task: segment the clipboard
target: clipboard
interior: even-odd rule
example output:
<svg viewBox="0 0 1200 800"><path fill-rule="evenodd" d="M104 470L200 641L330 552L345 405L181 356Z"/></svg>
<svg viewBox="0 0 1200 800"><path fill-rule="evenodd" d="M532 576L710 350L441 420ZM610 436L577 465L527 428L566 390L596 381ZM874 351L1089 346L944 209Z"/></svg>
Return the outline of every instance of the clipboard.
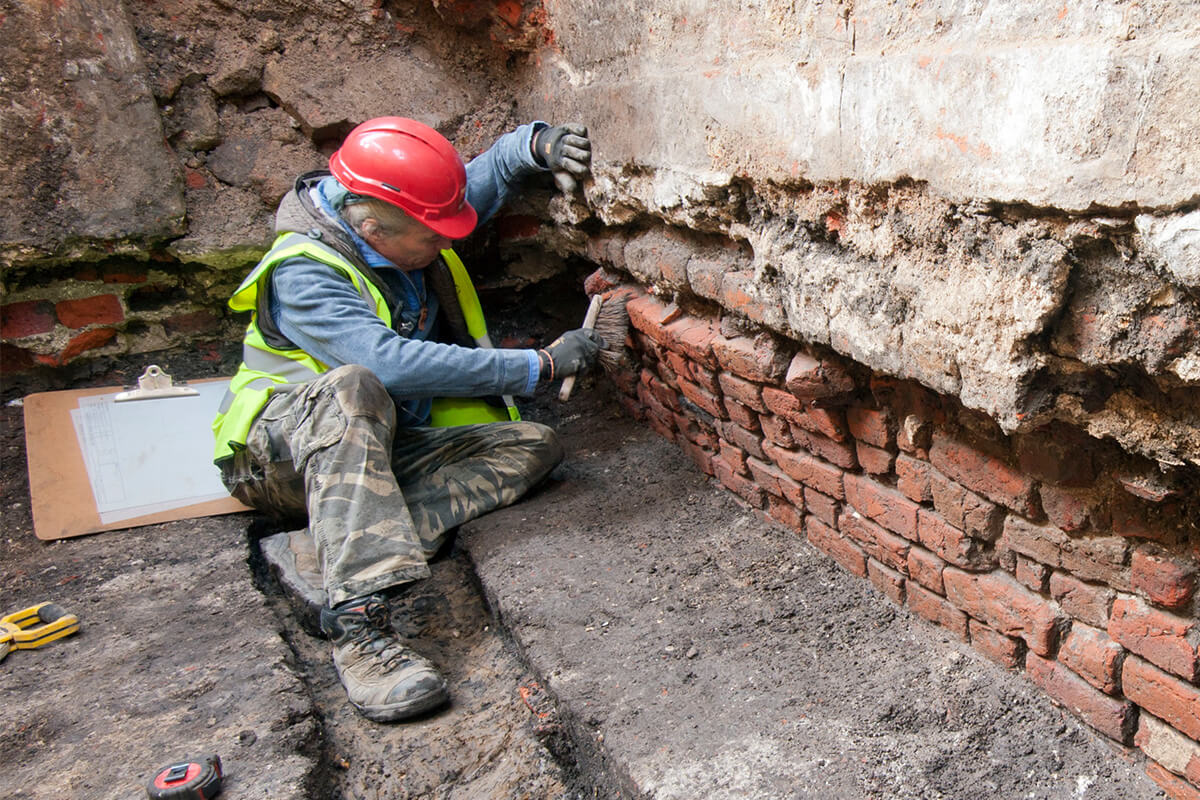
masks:
<svg viewBox="0 0 1200 800"><path fill-rule="evenodd" d="M25 436L34 531L38 539L52 540L171 521L246 511L248 507L211 484L218 471L211 461L211 434L205 452L200 452L197 430L207 434L216 409L210 398L222 392L229 379L206 379L178 387L155 366L142 376L130 402L112 403L117 395L130 393L117 386L30 394L24 400ZM159 469L163 479L154 484L172 484L177 491L148 504L134 498L122 509L112 507L120 504L121 486L106 485L102 476L97 483L97 448L119 451L130 476L138 470ZM130 414L137 416L136 431L115 442L103 442L105 417L116 416L108 433L127 429ZM128 497L146 499L156 490L142 484ZM191 448L180 448L180 430L189 432ZM91 440L83 438L80 425L81 413ZM188 494L193 485L201 487L198 501ZM107 479L120 480L126 473L119 469Z"/></svg>

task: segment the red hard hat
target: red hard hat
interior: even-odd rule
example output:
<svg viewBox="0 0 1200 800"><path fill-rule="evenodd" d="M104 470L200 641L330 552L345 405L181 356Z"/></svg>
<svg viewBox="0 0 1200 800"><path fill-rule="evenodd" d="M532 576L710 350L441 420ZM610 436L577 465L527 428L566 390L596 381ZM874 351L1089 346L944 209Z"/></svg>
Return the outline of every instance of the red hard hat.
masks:
<svg viewBox="0 0 1200 800"><path fill-rule="evenodd" d="M414 120L401 117L381 117L361 123L350 132L339 149L331 156L329 164L332 174L352 193L376 198L397 206L434 231L451 239L463 238L474 229L478 215L465 199L466 175L463 162L448 140L432 128Z"/></svg>

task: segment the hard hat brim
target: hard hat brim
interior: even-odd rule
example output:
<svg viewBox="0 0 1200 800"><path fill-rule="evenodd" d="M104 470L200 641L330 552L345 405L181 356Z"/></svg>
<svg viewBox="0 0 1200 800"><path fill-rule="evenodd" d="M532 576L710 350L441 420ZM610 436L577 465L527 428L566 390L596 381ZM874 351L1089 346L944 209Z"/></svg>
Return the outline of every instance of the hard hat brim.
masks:
<svg viewBox="0 0 1200 800"><path fill-rule="evenodd" d="M466 237L475 229L478 219L477 211L469 204L464 202L461 208L456 214L436 219L426 219L416 218L424 225L440 235L453 239L460 239Z"/></svg>

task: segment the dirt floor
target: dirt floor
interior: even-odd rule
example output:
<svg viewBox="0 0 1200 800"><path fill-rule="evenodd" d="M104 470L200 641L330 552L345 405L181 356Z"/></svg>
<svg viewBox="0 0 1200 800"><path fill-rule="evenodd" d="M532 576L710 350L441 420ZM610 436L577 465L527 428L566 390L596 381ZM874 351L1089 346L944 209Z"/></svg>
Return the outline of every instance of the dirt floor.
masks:
<svg viewBox="0 0 1200 800"><path fill-rule="evenodd" d="M83 632L35 651L16 651L0 664L0 761L6 797L23 798L136 798L153 769L185 755L219 753L227 765L229 798L960 798L990 797L1130 799L1161 797L1137 761L1056 708L1022 676L1002 669L881 597L868 583L849 576L792 533L768 524L709 482L671 445L615 414L612 396L586 382L568 407L542 400L528 414L558 426L571 453L546 486L521 503L464 527L457 545L434 565L434 575L396 603L396 622L448 675L454 700L449 707L408 725L378 726L348 708L323 643L304 632L256 559L254 539L267 531L249 515L234 515L42 544L31 532L19 406L2 407L3 530L0 563L5 611L53 599L81 616Z"/></svg>

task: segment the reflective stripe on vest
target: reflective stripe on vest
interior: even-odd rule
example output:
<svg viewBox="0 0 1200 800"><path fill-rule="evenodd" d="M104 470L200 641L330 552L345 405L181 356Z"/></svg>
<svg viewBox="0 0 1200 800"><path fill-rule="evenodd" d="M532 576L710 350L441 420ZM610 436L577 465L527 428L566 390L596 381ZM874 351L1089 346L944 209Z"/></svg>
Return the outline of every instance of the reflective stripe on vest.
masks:
<svg viewBox="0 0 1200 800"><path fill-rule="evenodd" d="M391 326L391 312L380 290L352 264L331 248L303 234L286 233L279 236L270 250L235 291L229 302L231 310L253 312L243 343L243 361L233 379L212 426L215 438L214 460L220 462L231 457L236 449L244 447L251 425L275 391L292 385L306 383L330 368L298 348L285 350L269 345L258 323L259 292L277 265L290 258L303 257L325 264L346 276L385 324ZM434 402L436 416L431 424L445 426L520 419L512 397L505 396L506 410L496 409L480 399L458 398ZM441 253L451 270L469 332L480 346L491 347L478 298L463 263L451 249Z"/></svg>

